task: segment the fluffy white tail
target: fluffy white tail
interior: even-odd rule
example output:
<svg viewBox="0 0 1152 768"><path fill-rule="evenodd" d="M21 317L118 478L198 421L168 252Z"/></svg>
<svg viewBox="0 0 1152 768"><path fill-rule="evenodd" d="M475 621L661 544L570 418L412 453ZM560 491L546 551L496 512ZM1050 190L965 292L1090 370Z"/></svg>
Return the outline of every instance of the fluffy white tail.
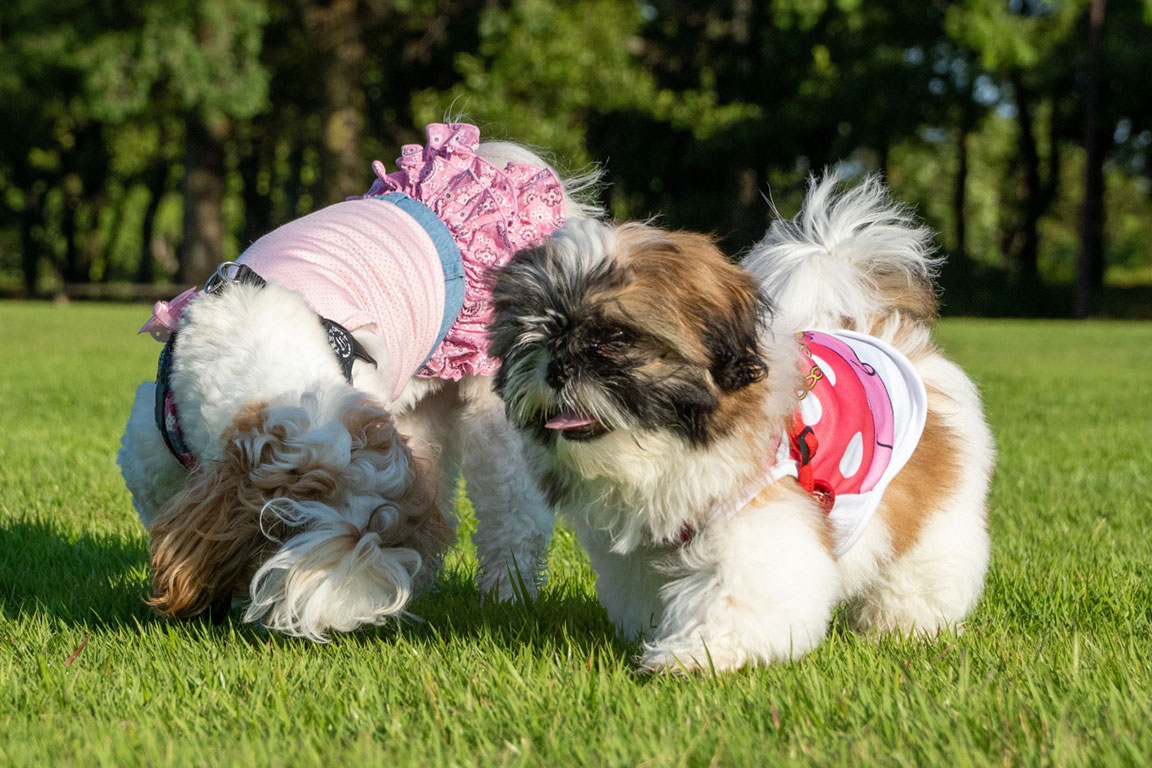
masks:
<svg viewBox="0 0 1152 768"><path fill-rule="evenodd" d="M744 261L744 266L757 279L777 310L776 326L796 330L808 328L846 328L867 331L883 316L896 311L927 324L935 318L936 300L932 281L940 259L933 252L931 229L919 225L910 211L895 202L877 176L870 176L854 188L838 193L839 175L828 171L821 180L812 176L801 212L792 220L778 219Z"/></svg>

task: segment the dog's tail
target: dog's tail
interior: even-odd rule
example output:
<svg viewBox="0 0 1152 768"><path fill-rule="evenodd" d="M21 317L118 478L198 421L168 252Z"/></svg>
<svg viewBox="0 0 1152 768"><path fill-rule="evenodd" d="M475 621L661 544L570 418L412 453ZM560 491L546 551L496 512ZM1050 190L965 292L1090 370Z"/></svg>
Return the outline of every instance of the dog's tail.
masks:
<svg viewBox="0 0 1152 768"><path fill-rule="evenodd" d="M566 218L571 219L597 218L604 215L604 211L598 200L603 178L603 171L600 167L593 165L576 172L563 174L557 171L545 160L535 152L525 146L509 141L484 141L478 146L477 154L498 167L504 167L511 162L527 164L550 169L560 178L565 197Z"/></svg>
<svg viewBox="0 0 1152 768"><path fill-rule="evenodd" d="M895 202L877 176L870 176L854 188L839 192L839 175L828 171L821 180L812 176L801 212L792 220L778 219L743 263L758 280L777 313L776 326L792 330L843 328L875 333L877 326L895 315L925 326L936 320L937 300L933 281L939 261L933 250L931 230L918 224L910 211Z"/></svg>

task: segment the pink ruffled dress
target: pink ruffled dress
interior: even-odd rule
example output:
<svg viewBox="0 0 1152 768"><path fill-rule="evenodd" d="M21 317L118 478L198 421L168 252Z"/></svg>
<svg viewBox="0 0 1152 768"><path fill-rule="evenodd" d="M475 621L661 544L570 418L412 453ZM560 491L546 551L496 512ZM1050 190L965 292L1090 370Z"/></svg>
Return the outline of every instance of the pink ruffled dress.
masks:
<svg viewBox="0 0 1152 768"><path fill-rule="evenodd" d="M372 165L378 177L365 198L400 192L428 207L448 228L460 253L465 276L463 306L442 341L418 371L420 377L459 380L466 374L483 375L494 373L499 363L488 356L486 329L492 315L490 272L506 264L518 250L538 245L565 222L564 189L552 169L524 163L508 163L503 170L475 154L481 136L478 127L468 124L430 124L426 129L427 145L405 145L398 161L399 171L388 174L379 160Z"/></svg>

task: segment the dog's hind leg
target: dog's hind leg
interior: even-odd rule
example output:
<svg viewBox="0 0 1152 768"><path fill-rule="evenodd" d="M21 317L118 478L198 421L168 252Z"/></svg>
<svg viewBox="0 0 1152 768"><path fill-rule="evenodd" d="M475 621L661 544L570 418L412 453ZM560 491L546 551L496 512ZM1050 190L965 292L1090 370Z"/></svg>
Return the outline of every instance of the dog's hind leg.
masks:
<svg viewBox="0 0 1152 768"><path fill-rule="evenodd" d="M976 604L981 594L989 553L989 538L980 513L972 507L982 503L956 497L948 508L938 510L925 524L921 537L915 546L883 568L877 581L855 601L852 624L863 632L897 631L902 633L930 636L947 627L957 628Z"/></svg>
<svg viewBox="0 0 1152 768"><path fill-rule="evenodd" d="M543 577L543 567L554 525L554 516L537 486L527 464L520 436L505 418L503 404L491 389L491 382L484 377L462 381L460 392L463 406L454 441L459 448L466 490L476 512L477 528L474 539L480 562L480 590L504 600L519 596L522 588L526 597L534 597Z"/></svg>
<svg viewBox="0 0 1152 768"><path fill-rule="evenodd" d="M907 634L932 635L946 627L957 627L979 601L988 563L990 545L986 519L986 499L995 451L975 388L958 367L938 356L921 363L929 396L929 419L916 454L889 487L878 519L873 524L888 524L894 549L890 560L882 566L875 580L857 597L853 609L854 625L864 631L897 631Z"/></svg>

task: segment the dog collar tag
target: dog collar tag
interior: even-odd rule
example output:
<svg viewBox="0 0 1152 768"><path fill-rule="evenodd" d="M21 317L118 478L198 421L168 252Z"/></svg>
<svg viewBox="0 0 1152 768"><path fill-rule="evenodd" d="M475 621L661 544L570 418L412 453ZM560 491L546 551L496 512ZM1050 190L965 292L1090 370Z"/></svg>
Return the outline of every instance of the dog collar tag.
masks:
<svg viewBox="0 0 1152 768"><path fill-rule="evenodd" d="M320 322L326 330L328 337L328 342L347 382L352 385L352 371L355 360L360 359L376 367L377 363L356 338L340 324L320 316Z"/></svg>

